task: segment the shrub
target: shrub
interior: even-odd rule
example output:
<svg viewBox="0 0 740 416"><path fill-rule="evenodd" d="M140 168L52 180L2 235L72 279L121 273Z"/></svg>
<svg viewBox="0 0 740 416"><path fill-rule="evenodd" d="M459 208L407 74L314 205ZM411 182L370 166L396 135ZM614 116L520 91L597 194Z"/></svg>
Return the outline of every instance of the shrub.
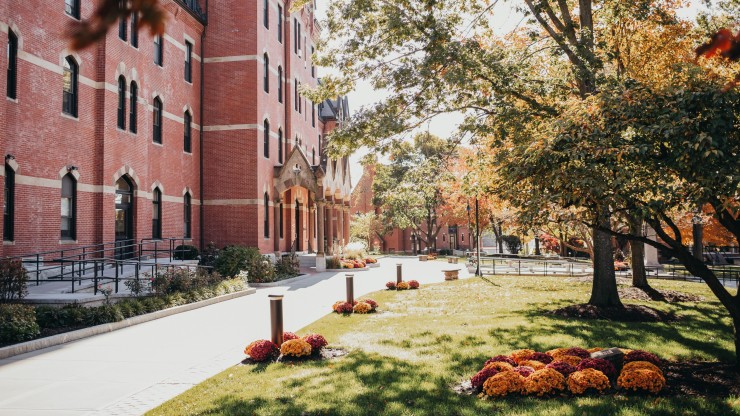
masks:
<svg viewBox="0 0 740 416"><path fill-rule="evenodd" d="M390 281L386 283L386 285L387 289L391 290L395 290L396 288L396 282L394 281Z"/></svg>
<svg viewBox="0 0 740 416"><path fill-rule="evenodd" d="M662 365L660 358L654 354L645 351L639 350L634 350L627 353L624 357L624 362L626 363L634 361L646 361L651 363L659 367Z"/></svg>
<svg viewBox="0 0 740 416"><path fill-rule="evenodd" d="M503 355L497 355L487 360L484 365L485 366L494 362L504 362L510 364L512 367L517 365L517 364L511 357Z"/></svg>
<svg viewBox="0 0 740 416"><path fill-rule="evenodd" d="M311 355L312 351L311 345L305 341L301 339L293 339L284 342L280 348L280 353L284 356L298 358L307 356Z"/></svg>
<svg viewBox="0 0 740 416"><path fill-rule="evenodd" d="M57 308L48 306L40 306L36 307L36 320L41 328L55 329L62 328L74 328L86 325L88 312L86 307L76 304L70 304L61 308Z"/></svg>
<svg viewBox="0 0 740 416"><path fill-rule="evenodd" d="M503 241L510 253L516 254L522 249L522 244L521 240L518 236L510 235L505 235L501 237Z"/></svg>
<svg viewBox="0 0 740 416"><path fill-rule="evenodd" d="M266 340L259 340L251 343L245 348L244 353L249 356L253 360L259 362L266 361L278 355L279 349L277 345L270 341Z"/></svg>
<svg viewBox="0 0 740 416"><path fill-rule="evenodd" d="M275 269L271 262L261 255L259 249L252 247L234 246L230 246L220 252L215 265L215 270L223 276L233 277L238 275L240 271L246 270L248 274L247 278L249 282L256 283L271 282L275 280Z"/></svg>
<svg viewBox="0 0 740 416"><path fill-rule="evenodd" d="M294 277L300 274L299 262L298 257L294 254L288 254L282 256L278 259L275 264L275 273L279 279L284 279Z"/></svg>
<svg viewBox="0 0 740 416"><path fill-rule="evenodd" d="M600 371L608 377L612 377L617 375L616 369L612 363L604 359L594 358L586 358L581 361L576 368L580 371L588 368L592 368Z"/></svg>
<svg viewBox="0 0 740 416"><path fill-rule="evenodd" d="M483 387L484 392L489 396L502 397L512 393L518 393L524 390L524 377L517 373L512 371L503 371L493 376L484 382Z"/></svg>
<svg viewBox="0 0 740 416"><path fill-rule="evenodd" d="M408 283L406 282L401 282L396 285L396 289L399 290L406 290L410 289L410 287Z"/></svg>
<svg viewBox="0 0 740 416"><path fill-rule="evenodd" d="M12 304L0 305L0 343L11 343L27 341L37 337L40 333L40 329L36 319L36 315L32 306Z"/></svg>
<svg viewBox="0 0 740 416"><path fill-rule="evenodd" d="M574 394L582 394L589 389L594 389L601 392L611 387L609 380L602 372L592 368L588 368L573 373L568 377L567 382L568 389Z"/></svg>
<svg viewBox="0 0 740 416"><path fill-rule="evenodd" d="M27 294L27 273L20 260L0 259L0 303L6 303L18 299L24 298Z"/></svg>
<svg viewBox="0 0 740 416"><path fill-rule="evenodd" d="M343 302L338 305L336 305L335 312L339 314L350 314L352 313L354 308L352 304L348 302Z"/></svg>
<svg viewBox="0 0 740 416"><path fill-rule="evenodd" d="M561 373L566 377L572 373L576 371L576 367L566 362L556 361L549 364L547 364L546 368L551 368Z"/></svg>
<svg viewBox="0 0 740 416"><path fill-rule="evenodd" d="M484 366L484 368L493 368L500 372L509 371L513 371L514 368L515 367L506 362L495 361L497 362L492 362Z"/></svg>
<svg viewBox="0 0 740 416"><path fill-rule="evenodd" d="M178 292L186 292L191 289L192 282L195 277L195 273L185 268L174 267L164 269L164 271L158 270L156 276L152 281L151 286L154 293L161 296L167 295Z"/></svg>
<svg viewBox="0 0 740 416"><path fill-rule="evenodd" d="M471 379L471 386L477 390L481 388L485 382L487 380L494 375L498 374L498 370L491 368L484 368L474 375Z"/></svg>
<svg viewBox="0 0 740 416"><path fill-rule="evenodd" d="M511 353L512 358L517 364L521 362L521 361L528 360L531 355L535 353L535 351L530 349L519 349L521 350L516 350Z"/></svg>
<svg viewBox="0 0 740 416"><path fill-rule="evenodd" d="M370 304L369 304L365 302L360 302L355 305L353 309L354 313L362 314L366 314L372 311L373 309Z"/></svg>
<svg viewBox="0 0 740 416"><path fill-rule="evenodd" d="M418 289L420 286L419 282L415 280L410 280L408 283L410 289Z"/></svg>
<svg viewBox="0 0 740 416"><path fill-rule="evenodd" d="M216 246L214 242L209 242L206 246L200 256L199 265L209 267L215 267L216 263L216 259L218 258L220 250Z"/></svg>
<svg viewBox="0 0 740 416"><path fill-rule="evenodd" d="M662 376L663 372L658 367L651 363L646 361L633 361L625 364L622 369L622 372L627 371L641 369L646 369L654 371L660 373Z"/></svg>
<svg viewBox="0 0 740 416"><path fill-rule="evenodd" d="M327 341L322 335L316 334L311 334L303 337L302 339L310 345L312 349L312 353L317 354L323 348L328 345Z"/></svg>
<svg viewBox="0 0 740 416"><path fill-rule="evenodd" d="M363 255L366 251L366 244L362 242L353 242L346 245L343 250L344 256L348 259L356 260L357 259L362 259Z"/></svg>
<svg viewBox="0 0 740 416"><path fill-rule="evenodd" d="M450 249L443 249L439 250L439 255L442 256L448 256L452 255L452 250Z"/></svg>
<svg viewBox="0 0 740 416"><path fill-rule="evenodd" d="M661 391L665 385L666 381L662 374L648 369L634 369L632 370L622 371L617 381L618 386L625 389L637 391L640 390L645 390L655 394Z"/></svg>
<svg viewBox="0 0 740 416"><path fill-rule="evenodd" d="M585 349L578 347L572 347L565 350L565 355L567 355L579 357L583 359L588 358L590 358L590 353Z"/></svg>
<svg viewBox="0 0 740 416"><path fill-rule="evenodd" d="M528 360L533 360L538 361L544 364L548 364L552 362L554 360L551 356L544 353L539 352L535 352L527 357Z"/></svg>
<svg viewBox="0 0 740 416"><path fill-rule="evenodd" d="M299 338L295 333L291 332L284 332L283 335L283 342L289 341L290 340L299 339Z"/></svg>
<svg viewBox="0 0 740 416"><path fill-rule="evenodd" d="M198 259L198 254L199 254L198 250L195 246L189 245L178 245L175 249L173 255L173 259L178 260L194 260Z"/></svg>
<svg viewBox="0 0 740 416"><path fill-rule="evenodd" d="M375 301L371 299L364 299L359 302L362 302L367 303L372 309L374 311L377 309L378 305L379 304Z"/></svg>
<svg viewBox="0 0 740 416"><path fill-rule="evenodd" d="M555 370L545 368L536 371L527 378L524 382L524 390L528 394L533 394L540 396L550 393L557 390L561 390L565 389L565 380L564 376Z"/></svg>
<svg viewBox="0 0 740 416"><path fill-rule="evenodd" d="M342 269L343 267L342 263L338 256L333 256L335 257L326 257L326 268L329 269Z"/></svg>
<svg viewBox="0 0 740 416"><path fill-rule="evenodd" d="M575 367L579 364L582 359L582 358L576 356L570 355L561 355L556 358L555 358L554 362L564 362L569 364Z"/></svg>
<svg viewBox="0 0 740 416"><path fill-rule="evenodd" d="M125 285L132 295L137 297L142 295L151 291L151 279L144 277L146 278L133 279L129 279L124 282L124 286Z"/></svg>

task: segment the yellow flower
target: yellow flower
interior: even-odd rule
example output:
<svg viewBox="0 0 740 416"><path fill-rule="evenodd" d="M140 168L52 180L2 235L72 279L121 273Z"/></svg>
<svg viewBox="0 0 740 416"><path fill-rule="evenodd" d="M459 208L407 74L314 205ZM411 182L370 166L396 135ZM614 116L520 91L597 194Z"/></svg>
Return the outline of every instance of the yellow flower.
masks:
<svg viewBox="0 0 740 416"><path fill-rule="evenodd" d="M310 356L312 350L310 345L305 341L301 339L294 339L286 341L281 345L280 350L281 354L285 356L297 357Z"/></svg>
<svg viewBox="0 0 740 416"><path fill-rule="evenodd" d="M518 364L522 361L528 359L528 357L535 353L535 351L530 349L519 349L521 350L516 350L511 353L511 358Z"/></svg>
<svg viewBox="0 0 740 416"><path fill-rule="evenodd" d="M536 394L538 397L556 390L563 390L565 387L565 380L564 376L555 370L550 368L545 368L536 371L524 380L524 389L527 394Z"/></svg>
<svg viewBox="0 0 740 416"><path fill-rule="evenodd" d="M519 366L527 366L531 367L535 370L540 370L545 368L546 366L545 364L539 361L533 360L524 360L520 362L519 361Z"/></svg>
<svg viewBox="0 0 740 416"><path fill-rule="evenodd" d="M579 364L582 359L580 357L568 355L559 355L558 357L554 359L555 362L560 361L565 362L575 367Z"/></svg>
<svg viewBox="0 0 740 416"><path fill-rule="evenodd" d="M622 371L617 381L618 386L625 389L630 389L635 391L640 390L646 390L653 393L657 393L664 388L666 382L664 377L658 372L647 369L635 369L631 370Z"/></svg>
<svg viewBox="0 0 740 416"><path fill-rule="evenodd" d="M514 367L508 363L504 362L492 362L484 367L484 369L493 368L500 372L509 371L513 371Z"/></svg>
<svg viewBox="0 0 740 416"><path fill-rule="evenodd" d="M369 304L364 302L360 302L355 305L353 310L355 312L353 313L364 314L368 313L372 310L372 306Z"/></svg>
<svg viewBox="0 0 740 416"><path fill-rule="evenodd" d="M602 392L611 387L608 377L601 372L592 368L586 368L586 369L574 372L568 377L567 382L568 389L574 394L583 394L587 389L592 388Z"/></svg>
<svg viewBox="0 0 740 416"><path fill-rule="evenodd" d="M640 369L644 369L654 371L662 375L663 373L657 366L652 363L645 361L634 361L625 364L621 372Z"/></svg>
<svg viewBox="0 0 740 416"><path fill-rule="evenodd" d="M524 386L524 377L517 373L512 371L503 371L493 376L486 380L483 386L483 391L489 396L498 397L502 397L512 393L518 393L522 391Z"/></svg>

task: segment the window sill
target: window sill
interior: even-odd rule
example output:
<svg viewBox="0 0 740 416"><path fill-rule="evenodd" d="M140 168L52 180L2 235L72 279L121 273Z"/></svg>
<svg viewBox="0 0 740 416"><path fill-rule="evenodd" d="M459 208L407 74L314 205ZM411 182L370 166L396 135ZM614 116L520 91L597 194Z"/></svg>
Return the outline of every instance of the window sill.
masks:
<svg viewBox="0 0 740 416"><path fill-rule="evenodd" d="M65 11L64 13L66 17L67 17L75 21L80 22L81 20L81 18L71 15Z"/></svg>
<svg viewBox="0 0 740 416"><path fill-rule="evenodd" d="M184 82L190 86L194 85L193 84L193 82L192 81L184 80Z"/></svg>
<svg viewBox="0 0 740 416"><path fill-rule="evenodd" d="M188 156L192 156L193 155L192 151L188 152L189 151L184 151L183 153Z"/></svg>
<svg viewBox="0 0 740 416"><path fill-rule="evenodd" d="M79 121L79 116L77 116L77 117L67 113L63 112L62 111L61 115L63 118L67 118L67 119L75 121Z"/></svg>
<svg viewBox="0 0 740 416"><path fill-rule="evenodd" d="M161 143L152 142L152 144L158 147L163 147L163 144Z"/></svg>
<svg viewBox="0 0 740 416"><path fill-rule="evenodd" d="M63 240L59 240L59 244L62 245L69 245L78 244L78 242L77 240L67 239L61 239Z"/></svg>
<svg viewBox="0 0 740 416"><path fill-rule="evenodd" d="M4 246L13 246L15 245L15 241L8 241L4 240L3 243Z"/></svg>
<svg viewBox="0 0 740 416"><path fill-rule="evenodd" d="M12 102L16 104L20 103L18 102L20 101L16 98L11 98L6 96L6 100L10 102Z"/></svg>

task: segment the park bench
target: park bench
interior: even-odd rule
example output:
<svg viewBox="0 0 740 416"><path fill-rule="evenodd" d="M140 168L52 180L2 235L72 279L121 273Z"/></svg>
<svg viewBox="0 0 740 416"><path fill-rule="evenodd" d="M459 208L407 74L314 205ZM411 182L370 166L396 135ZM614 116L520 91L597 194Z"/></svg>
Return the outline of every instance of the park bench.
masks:
<svg viewBox="0 0 740 416"><path fill-rule="evenodd" d="M452 269L448 270L443 270L443 272L445 276L445 280L457 280L459 277L459 269Z"/></svg>
<svg viewBox="0 0 740 416"><path fill-rule="evenodd" d="M455 256L449 256L447 259L449 264L458 264L459 257Z"/></svg>

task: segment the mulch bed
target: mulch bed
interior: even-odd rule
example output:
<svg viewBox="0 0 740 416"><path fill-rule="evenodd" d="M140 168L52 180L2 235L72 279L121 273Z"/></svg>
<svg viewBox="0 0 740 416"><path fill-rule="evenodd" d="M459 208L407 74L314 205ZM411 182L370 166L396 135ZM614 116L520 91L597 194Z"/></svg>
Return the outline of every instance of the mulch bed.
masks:
<svg viewBox="0 0 740 416"><path fill-rule="evenodd" d="M322 348L320 354L313 354L307 357L296 358L280 356L275 360L277 362L294 363L306 361L313 361L330 360L344 356L348 354L346 350L334 348ZM274 361L257 362L248 357L241 362L242 365L249 365L268 364Z"/></svg>
<svg viewBox="0 0 740 416"><path fill-rule="evenodd" d="M671 303L678 302L700 302L705 300L702 296L689 294L671 290L661 290L652 288L644 289L631 286L629 287L621 287L618 289L619 295L621 299L645 301L658 301Z"/></svg>
<svg viewBox="0 0 740 416"><path fill-rule="evenodd" d="M660 311L646 306L638 305L624 305L624 308L610 307L599 307L587 304L577 304L546 312L553 315L569 318L592 319L603 319L622 322L670 322L678 320L674 313Z"/></svg>
<svg viewBox="0 0 740 416"><path fill-rule="evenodd" d="M665 361L662 367L666 380L666 388L656 396L662 397L671 396L696 397L727 397L740 395L740 373L736 372L735 367L730 364L715 362L707 362L691 361L675 362ZM476 395L481 393L472 387L471 380L467 379L451 387L456 393L464 395ZM611 389L611 392L619 395L640 396L647 396L647 393L626 392ZM566 392L561 395L567 397Z"/></svg>

